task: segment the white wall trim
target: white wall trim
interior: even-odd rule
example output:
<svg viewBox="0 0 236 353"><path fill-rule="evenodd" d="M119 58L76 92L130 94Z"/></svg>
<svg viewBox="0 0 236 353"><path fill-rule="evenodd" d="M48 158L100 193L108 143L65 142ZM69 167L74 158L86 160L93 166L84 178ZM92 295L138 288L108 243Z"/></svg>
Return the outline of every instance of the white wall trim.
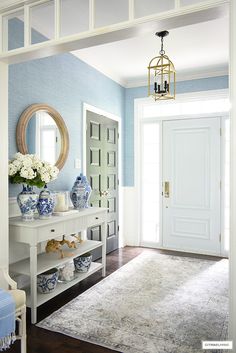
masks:
<svg viewBox="0 0 236 353"><path fill-rule="evenodd" d="M0 185L0 199L2 205L0 215L0 225L1 223L0 232L0 267L8 268L9 260L9 228L8 219L9 215L8 200L8 139L8 65L4 63L0 62L0 111L1 109L0 118L0 129L1 151ZM3 283L0 277L0 288Z"/></svg>
<svg viewBox="0 0 236 353"><path fill-rule="evenodd" d="M193 80L210 78L224 76L228 76L229 72L228 73L228 69L220 69L218 70L211 71L205 72L198 72L194 73L188 72L185 73L177 72L177 82L180 82ZM126 79L119 79L119 80L114 76L110 75L107 77L109 77L126 88L130 88L145 87L147 86L147 77L145 77L138 79L130 79L124 80Z"/></svg>
<svg viewBox="0 0 236 353"><path fill-rule="evenodd" d="M125 88L130 88L147 87L147 77L143 77L139 79L135 79L129 78L128 79L121 77L114 72L104 72L101 70L102 74L111 79L120 85ZM209 72L195 73L196 74L188 73L184 73L178 72L177 75L177 81L180 82L195 80L200 79L212 78L216 77L227 76L229 75L228 69L221 69L221 70ZM78 56L72 52L71 53L71 54L78 58Z"/></svg>
<svg viewBox="0 0 236 353"><path fill-rule="evenodd" d="M121 117L89 104L83 102L83 169L82 169L85 175L86 173L87 158L86 153L86 138L87 120L86 122L87 114L87 110L97 114L118 122L118 128L119 136L118 143L119 165L118 169L119 189L119 247L122 247L126 245L125 243L123 229L123 216L124 212L123 201L123 189L121 186L122 166L122 141L123 135L122 137L121 121Z"/></svg>
<svg viewBox="0 0 236 353"><path fill-rule="evenodd" d="M9 218L16 217L20 216L21 215L19 207L17 202L17 198L15 197L10 197L9 200Z"/></svg>
<svg viewBox="0 0 236 353"><path fill-rule="evenodd" d="M229 251L226 251L224 247L225 239L225 214L224 216L225 208L225 201L226 203L225 197L225 193L223 192L222 191L224 187L225 183L225 136L225 121L230 118L228 113L221 116L221 186L222 184L221 191L221 255L227 257L229 257Z"/></svg>
<svg viewBox="0 0 236 353"><path fill-rule="evenodd" d="M125 186L124 188L123 186L124 198L124 209L123 230L125 241L125 245L132 246L137 246L139 245L138 240L139 242L139 234L137 234L137 232L139 228L137 224L139 221L139 213L137 209L136 205L138 201L138 196L136 190L136 188L132 187Z"/></svg>
<svg viewBox="0 0 236 353"><path fill-rule="evenodd" d="M235 160L236 152L236 0L231 0L230 3L230 79L229 83L230 91L230 98L231 108L230 115L231 121L230 119L231 127L230 125L231 139L231 161L230 168L231 166L230 177L230 193L231 197L230 202L230 263L229 286L230 286L230 305L229 312L230 316L229 321L229 337L233 342L233 353L236 353L236 279L235 281L236 275L236 216L235 218L236 210L236 186L235 182L236 178L236 158Z"/></svg>

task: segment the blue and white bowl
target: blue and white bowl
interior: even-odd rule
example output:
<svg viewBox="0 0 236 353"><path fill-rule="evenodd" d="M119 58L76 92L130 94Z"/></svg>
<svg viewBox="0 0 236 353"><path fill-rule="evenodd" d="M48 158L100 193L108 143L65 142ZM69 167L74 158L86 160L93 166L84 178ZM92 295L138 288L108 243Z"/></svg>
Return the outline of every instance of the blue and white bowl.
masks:
<svg viewBox="0 0 236 353"><path fill-rule="evenodd" d="M55 290L56 287L58 282L58 278L59 272L57 268L52 268L50 270L38 275L37 278L37 288L40 293L46 294L50 293Z"/></svg>
<svg viewBox="0 0 236 353"><path fill-rule="evenodd" d="M83 255L82 255L75 258L74 257L74 262L75 270L78 272L87 272L89 269L91 265L92 259L92 255L87 255L89 256Z"/></svg>

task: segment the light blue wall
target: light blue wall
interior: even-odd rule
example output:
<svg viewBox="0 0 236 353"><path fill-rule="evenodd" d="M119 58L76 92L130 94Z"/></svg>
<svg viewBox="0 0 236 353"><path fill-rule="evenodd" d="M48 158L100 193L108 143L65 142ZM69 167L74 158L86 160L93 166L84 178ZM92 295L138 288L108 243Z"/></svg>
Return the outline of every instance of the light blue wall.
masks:
<svg viewBox="0 0 236 353"><path fill-rule="evenodd" d="M147 87L139 87L137 88L130 88L125 90L125 110L124 143L124 186L134 186L134 99L140 98L147 97ZM183 93L203 91L212 90L223 89L228 88L228 76L223 76L219 77L200 79L188 81L177 82L176 89L177 95Z"/></svg>
<svg viewBox="0 0 236 353"><path fill-rule="evenodd" d="M123 119L124 115L124 105L125 89L116 83L74 56L70 54L65 54L9 66L9 159L17 152L15 137L16 124L21 114L26 107L34 103L47 103L56 109L62 116L68 128L70 137L70 149L68 159L57 180L49 184L50 189L65 190L70 190L75 178L78 174L78 170L74 168L74 159L79 157L82 161L82 126L83 102L93 105L99 108L119 116ZM18 185L10 185L9 195L14 197L22 188Z"/></svg>

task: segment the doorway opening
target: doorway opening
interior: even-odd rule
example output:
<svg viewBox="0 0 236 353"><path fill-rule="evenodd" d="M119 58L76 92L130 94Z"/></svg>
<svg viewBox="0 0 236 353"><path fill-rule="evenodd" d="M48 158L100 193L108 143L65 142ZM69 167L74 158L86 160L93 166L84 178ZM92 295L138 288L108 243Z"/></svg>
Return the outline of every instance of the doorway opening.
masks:
<svg viewBox="0 0 236 353"><path fill-rule="evenodd" d="M83 115L83 168L89 180L93 190L90 201L92 207L104 207L108 209L107 230L107 253L117 249L119 247L123 246L123 240L122 225L120 221L120 209L122 202L120 189L121 165L120 127L120 117L107 112L85 103ZM100 240L100 229L98 227L88 229L88 239ZM95 258L99 258L101 254L97 251L94 255Z"/></svg>
<svg viewBox="0 0 236 353"><path fill-rule="evenodd" d="M202 94L196 94L194 98L184 95L177 102L163 103L154 106L150 101L140 102L143 106L138 122L140 155L139 172L139 193L140 207L139 244L144 246L223 256L228 256L229 246L229 132L229 119L228 115L229 103L226 92L218 93L218 97L213 99L211 95L207 97Z"/></svg>

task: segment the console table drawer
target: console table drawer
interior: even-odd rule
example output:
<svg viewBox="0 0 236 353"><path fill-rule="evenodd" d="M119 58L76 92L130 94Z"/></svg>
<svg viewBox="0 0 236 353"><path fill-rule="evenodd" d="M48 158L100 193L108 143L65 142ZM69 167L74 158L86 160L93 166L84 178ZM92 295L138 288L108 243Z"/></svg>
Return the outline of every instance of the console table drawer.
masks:
<svg viewBox="0 0 236 353"><path fill-rule="evenodd" d="M86 223L86 219L75 219L73 220L68 221L70 222L65 222L65 234L70 234L79 232L85 230L87 228Z"/></svg>
<svg viewBox="0 0 236 353"><path fill-rule="evenodd" d="M103 223L106 219L105 215L103 214L98 214L96 215L92 215L88 217L87 221L87 225L88 227L99 224Z"/></svg>
<svg viewBox="0 0 236 353"><path fill-rule="evenodd" d="M49 226L45 226L38 229L38 240L39 242L50 239L53 239L64 234L64 225L63 223L59 223L57 224L53 224Z"/></svg>

